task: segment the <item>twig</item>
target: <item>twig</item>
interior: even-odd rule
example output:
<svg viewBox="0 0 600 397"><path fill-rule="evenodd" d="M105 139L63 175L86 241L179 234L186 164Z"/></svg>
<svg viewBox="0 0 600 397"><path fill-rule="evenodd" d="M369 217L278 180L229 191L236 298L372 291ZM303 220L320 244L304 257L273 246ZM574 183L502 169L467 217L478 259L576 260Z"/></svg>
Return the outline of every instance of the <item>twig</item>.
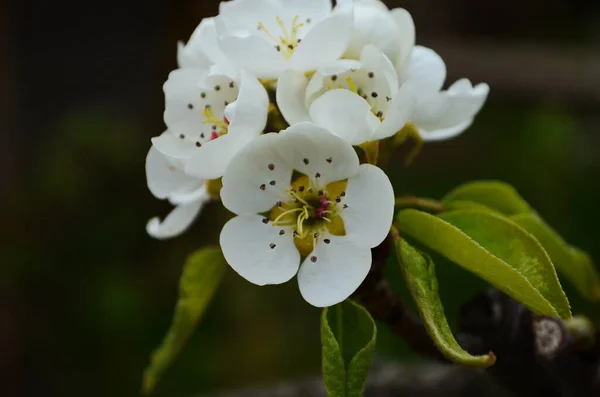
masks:
<svg viewBox="0 0 600 397"><path fill-rule="evenodd" d="M402 207L413 207L429 211L436 213L442 212L444 209L443 203L436 200L416 197L414 196L397 197L395 201L395 206Z"/></svg>

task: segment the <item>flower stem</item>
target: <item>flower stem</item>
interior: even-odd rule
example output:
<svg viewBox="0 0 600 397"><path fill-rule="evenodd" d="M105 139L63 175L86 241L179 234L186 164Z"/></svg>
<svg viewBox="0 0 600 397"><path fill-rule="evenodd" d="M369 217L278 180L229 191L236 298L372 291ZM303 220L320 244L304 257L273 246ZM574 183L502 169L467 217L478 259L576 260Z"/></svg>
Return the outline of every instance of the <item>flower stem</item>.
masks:
<svg viewBox="0 0 600 397"><path fill-rule="evenodd" d="M395 201L395 206L400 207L413 207L436 213L443 212L444 208L443 203L436 200L411 196L397 197Z"/></svg>

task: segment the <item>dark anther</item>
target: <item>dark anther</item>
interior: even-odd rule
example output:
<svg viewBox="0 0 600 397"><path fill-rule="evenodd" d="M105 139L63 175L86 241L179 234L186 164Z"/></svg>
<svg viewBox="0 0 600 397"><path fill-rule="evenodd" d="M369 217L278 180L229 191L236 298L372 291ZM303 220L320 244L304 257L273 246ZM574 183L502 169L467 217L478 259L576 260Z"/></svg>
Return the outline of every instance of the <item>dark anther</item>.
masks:
<svg viewBox="0 0 600 397"><path fill-rule="evenodd" d="M206 93L204 92L201 93L201 98L206 98Z"/></svg>
<svg viewBox="0 0 600 397"><path fill-rule="evenodd" d="M263 222L261 223L268 224L269 221L268 218L263 218L262 221Z"/></svg>
<svg viewBox="0 0 600 397"><path fill-rule="evenodd" d="M369 78L373 78L374 77L374 73L373 72L369 72L368 75Z"/></svg>
<svg viewBox="0 0 600 397"><path fill-rule="evenodd" d="M319 237L321 235L318 233L314 233L313 236L315 239Z"/></svg>
<svg viewBox="0 0 600 397"><path fill-rule="evenodd" d="M228 101L224 101L224 105L227 106L229 105L229 102Z"/></svg>
<svg viewBox="0 0 600 397"><path fill-rule="evenodd" d="M289 44L288 47L290 50L293 50L294 48L293 44Z"/></svg>
<svg viewBox="0 0 600 397"><path fill-rule="evenodd" d="M260 185L260 190L263 190L263 192L266 188L266 186L267 185L264 184Z"/></svg>
<svg viewBox="0 0 600 397"><path fill-rule="evenodd" d="M281 229L283 230L280 230L279 235L284 235L285 234L285 230Z"/></svg>
<svg viewBox="0 0 600 397"><path fill-rule="evenodd" d="M272 163L268 165L268 169L271 171L273 171L275 169L275 165Z"/></svg>
<svg viewBox="0 0 600 397"><path fill-rule="evenodd" d="M205 109L207 109L211 108L211 105L210 104L206 104L205 107Z"/></svg>
<svg viewBox="0 0 600 397"><path fill-rule="evenodd" d="M220 85L217 85L214 87L215 91L219 91L221 89Z"/></svg>
<svg viewBox="0 0 600 397"><path fill-rule="evenodd" d="M336 197L335 201L337 202L335 203L340 203L341 202L341 198L340 197Z"/></svg>
<svg viewBox="0 0 600 397"><path fill-rule="evenodd" d="M277 51L281 51L281 47L278 45L275 46L275 47Z"/></svg>
<svg viewBox="0 0 600 397"><path fill-rule="evenodd" d="M317 257L315 256L311 256L310 260L312 261L310 262L316 263L317 261Z"/></svg>
<svg viewBox="0 0 600 397"><path fill-rule="evenodd" d="M330 157L325 160L329 163L332 163L332 159L333 161L332 157Z"/></svg>
<svg viewBox="0 0 600 397"><path fill-rule="evenodd" d="M180 139L184 139L185 137L185 135L184 134L180 134L179 137Z"/></svg>
<svg viewBox="0 0 600 397"><path fill-rule="evenodd" d="M272 186L275 186L276 185L276 181L274 180L272 180L268 183Z"/></svg>
<svg viewBox="0 0 600 397"><path fill-rule="evenodd" d="M336 81L338 77L337 75L332 75L331 78L332 81Z"/></svg>
<svg viewBox="0 0 600 397"><path fill-rule="evenodd" d="M346 196L346 192L344 191L342 191L340 195L341 197L345 197Z"/></svg>
<svg viewBox="0 0 600 397"><path fill-rule="evenodd" d="M320 178L321 176L321 174L317 172L315 175L315 178Z"/></svg>
<svg viewBox="0 0 600 397"><path fill-rule="evenodd" d="M201 139L204 139L205 138L205 134L203 133L201 133L200 136Z"/></svg>
<svg viewBox="0 0 600 397"><path fill-rule="evenodd" d="M343 206L344 209L348 208L348 206L349 205L345 204Z"/></svg>
<svg viewBox="0 0 600 397"><path fill-rule="evenodd" d="M304 186L300 186L298 190L300 191L298 192L304 192L305 188Z"/></svg>
<svg viewBox="0 0 600 397"><path fill-rule="evenodd" d="M325 244L330 244L331 240L329 239L325 239L323 240Z"/></svg>
<svg viewBox="0 0 600 397"><path fill-rule="evenodd" d="M197 140L195 144L197 147L201 147L201 143L198 141Z"/></svg>
<svg viewBox="0 0 600 397"><path fill-rule="evenodd" d="M377 98L378 96L379 95L375 92L372 92L371 95L373 98Z"/></svg>
<svg viewBox="0 0 600 397"><path fill-rule="evenodd" d="M234 82L230 82L229 85L230 88L234 88L235 84Z"/></svg>
<svg viewBox="0 0 600 397"><path fill-rule="evenodd" d="M308 165L309 163L309 159L308 158L304 158L303 161L305 165Z"/></svg>
<svg viewBox="0 0 600 397"><path fill-rule="evenodd" d="M189 103L188 102L187 108L188 106L188 109L192 110L194 108L193 104Z"/></svg>
<svg viewBox="0 0 600 397"><path fill-rule="evenodd" d="M318 193L319 196L323 196L324 192L321 190L319 190Z"/></svg>
<svg viewBox="0 0 600 397"><path fill-rule="evenodd" d="M282 205L282 202L280 201L279 201L275 204L279 207L283 206Z"/></svg>
<svg viewBox="0 0 600 397"><path fill-rule="evenodd" d="M388 96L386 96L386 101L389 102L393 99L392 98Z"/></svg>
<svg viewBox="0 0 600 397"><path fill-rule="evenodd" d="M383 116L383 112L382 111L378 111L376 115L379 119L380 118Z"/></svg>
<svg viewBox="0 0 600 397"><path fill-rule="evenodd" d="M276 246L276 244L272 243L268 246L272 249L274 249Z"/></svg>

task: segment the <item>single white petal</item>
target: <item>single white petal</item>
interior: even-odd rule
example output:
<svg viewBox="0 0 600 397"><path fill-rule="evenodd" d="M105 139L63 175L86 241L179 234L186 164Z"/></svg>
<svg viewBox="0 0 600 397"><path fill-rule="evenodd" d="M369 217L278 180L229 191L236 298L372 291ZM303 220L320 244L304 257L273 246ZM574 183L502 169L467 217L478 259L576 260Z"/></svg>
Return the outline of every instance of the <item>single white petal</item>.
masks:
<svg viewBox="0 0 600 397"><path fill-rule="evenodd" d="M276 99L279 110L287 122L291 125L301 122L310 120L307 107L305 105L305 94L309 80L303 72L290 69L284 72L280 77L277 84Z"/></svg>
<svg viewBox="0 0 600 397"><path fill-rule="evenodd" d="M471 119L452 127L446 128L429 131L419 128L418 132L422 139L426 142L440 141L450 139L455 137L459 135L471 126L473 119Z"/></svg>
<svg viewBox="0 0 600 397"><path fill-rule="evenodd" d="M255 30L259 22L263 22L269 29L281 10L281 6L277 0L235 0L233 1L222 1L219 5L219 17L216 19L221 19L225 25L226 29L235 33L240 33L245 30L250 31ZM223 35L223 30L217 25L217 31L219 35Z"/></svg>
<svg viewBox="0 0 600 397"><path fill-rule="evenodd" d="M379 119L372 113L370 104L360 96L348 90L342 89L336 89L327 92L315 100L310 107L309 112L312 120L319 125L323 126L333 133L343 138L352 145L358 145L363 143L372 139L375 128L379 126Z"/></svg>
<svg viewBox="0 0 600 397"><path fill-rule="evenodd" d="M390 59L396 60L399 55L400 45L399 39L400 35L396 22L390 12L384 4L379 1L360 1L355 3L353 28L350 43L344 55L345 57L353 59L358 59L364 47L369 44L374 45L386 54Z"/></svg>
<svg viewBox="0 0 600 397"><path fill-rule="evenodd" d="M286 9L290 9L294 15L298 15L305 18L309 17L314 21L318 21L327 17L331 13L332 7L331 0L276 0L281 8Z"/></svg>
<svg viewBox="0 0 600 397"><path fill-rule="evenodd" d="M415 46L412 52L410 60L405 70L401 72L400 81L405 82L409 81L414 86L416 91L420 95L439 91L442 87L446 77L446 67L442 58L434 50L421 46Z"/></svg>
<svg viewBox="0 0 600 397"><path fill-rule="evenodd" d="M211 198L207 190L206 181L202 180L198 180L197 188L187 192L179 192L172 194L169 198L169 202L174 205L178 205L200 200L201 201L206 203L210 201Z"/></svg>
<svg viewBox="0 0 600 397"><path fill-rule="evenodd" d="M169 157L172 163L179 168L183 169L185 167L185 163L194 152L195 146L190 141L182 140L169 131L167 130L157 137L151 139L153 145L159 152L168 157Z"/></svg>
<svg viewBox="0 0 600 397"><path fill-rule="evenodd" d="M224 205L227 209L239 215L260 213L270 210L282 197L282 191L289 188L293 169L277 154L274 148L280 138L280 134L269 133L258 137L251 141L238 152L228 165L222 179L223 187L221 191L221 198Z"/></svg>
<svg viewBox="0 0 600 397"><path fill-rule="evenodd" d="M254 77L247 72L243 72L241 76L239 95L236 101L225 108L225 113L230 122L228 130L228 134L237 136L242 135L250 137L258 136L264 129L267 121L269 102L267 91L261 83Z"/></svg>
<svg viewBox="0 0 600 397"><path fill-rule="evenodd" d="M391 14L395 21L399 32L399 50L398 57L395 59L397 71L398 69L401 76L405 68L410 59L416 40L416 34L414 22L410 13L406 10L402 8L398 8L391 10Z"/></svg>
<svg viewBox="0 0 600 397"><path fill-rule="evenodd" d="M383 139L392 136L402 129L406 123L410 120L413 114L416 102L415 98L415 94L412 87L406 82L398 91L388 108L386 117L379 127L375 132L374 137L377 139Z"/></svg>
<svg viewBox="0 0 600 397"><path fill-rule="evenodd" d="M159 152L155 147L151 147L146 158L146 164L145 164L148 188L154 196L160 199L164 199L179 192L188 192L194 189L198 185L198 180L184 173L183 171L172 164L169 159Z"/></svg>
<svg viewBox="0 0 600 397"><path fill-rule="evenodd" d="M169 215L165 218L163 222L160 222L159 218L153 218L146 224L146 230L149 235L157 239L165 239L174 237L182 233L188 229L200 212L204 204L203 200L198 200L183 204L182 204L174 208Z"/></svg>
<svg viewBox="0 0 600 397"><path fill-rule="evenodd" d="M180 41L177 47L177 61L179 68L199 68L208 69L212 63L206 54L202 52L198 52L186 47L184 43Z"/></svg>
<svg viewBox="0 0 600 397"><path fill-rule="evenodd" d="M293 242L293 232L291 228L274 227L271 222L263 223L264 217L256 215L245 215L235 217L227 222L220 233L220 243L225 259L234 270L248 281L258 285L281 284L291 279L297 272L300 261L300 255ZM284 235L280 234L283 229Z"/></svg>
<svg viewBox="0 0 600 397"><path fill-rule="evenodd" d="M325 307L334 305L341 302L350 296L357 289L367 276L371 266L371 249L363 247L359 247L345 237L329 236L330 244L322 242L317 243L315 249L303 262L298 273L298 282L301 294L307 302L317 307Z"/></svg>
<svg viewBox="0 0 600 397"><path fill-rule="evenodd" d="M393 188L386 174L378 167L368 164L362 164L357 175L348 179L346 194L343 203L348 206L340 212L343 220L347 238L359 246L369 248L377 246L386 238L392 224L394 207L394 195Z"/></svg>
<svg viewBox="0 0 600 397"><path fill-rule="evenodd" d="M227 134L215 139L207 142L197 149L193 155L189 159L185 168L186 173L195 177L203 179L215 179L223 176L227 167L236 153L250 141L252 137L243 135L237 136ZM259 136L260 132L259 130L255 137Z"/></svg>
<svg viewBox="0 0 600 397"><path fill-rule="evenodd" d="M487 98L489 91L489 85L482 83L469 89L466 85L467 81L463 80L458 82L458 85L454 85L447 91L441 92L422 103L419 103L413 117L413 122L421 129L432 132L436 130L449 129L468 122L478 113Z"/></svg>
<svg viewBox="0 0 600 397"><path fill-rule="evenodd" d="M358 171L359 159L351 145L327 130L312 123L305 122L303 123L295 124L280 133L280 138L275 147L276 152L293 169L304 174L322 186L332 182L343 180L353 175Z"/></svg>
<svg viewBox="0 0 600 397"><path fill-rule="evenodd" d="M339 58L344 52L349 42L352 25L352 14L348 12L337 13L319 22L308 31L290 59L290 67L302 71L310 71L315 69Z"/></svg>
<svg viewBox="0 0 600 397"><path fill-rule="evenodd" d="M229 62L219 47L218 42L218 38L215 23L215 18L204 18L191 36L187 44L186 49L188 53L192 52L196 54L200 53L204 54L209 59L211 64L218 64L225 67Z"/></svg>
<svg viewBox="0 0 600 397"><path fill-rule="evenodd" d="M254 34L250 34L245 36L222 36L219 40L219 44L223 51L232 61L238 68L247 70L254 74L257 78L277 78L283 70L287 69L287 62L280 52L276 50L275 45Z"/></svg>

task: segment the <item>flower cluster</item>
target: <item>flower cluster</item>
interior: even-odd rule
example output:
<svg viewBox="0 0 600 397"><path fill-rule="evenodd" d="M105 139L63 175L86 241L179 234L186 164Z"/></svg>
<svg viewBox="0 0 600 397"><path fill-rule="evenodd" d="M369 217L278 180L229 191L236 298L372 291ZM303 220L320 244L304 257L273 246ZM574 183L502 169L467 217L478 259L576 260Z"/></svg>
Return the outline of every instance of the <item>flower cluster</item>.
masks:
<svg viewBox="0 0 600 397"><path fill-rule="evenodd" d="M352 294L369 273L372 249L386 238L392 222L395 195L387 175L376 165L379 146L393 146L406 133L422 141L442 140L456 136L469 127L488 96L489 87L483 83L475 86L465 78L443 89L446 73L444 61L431 49L415 45L415 24L405 9L389 10L380 0L338 0L334 8L330 0L233 0L220 3L219 16L203 19L186 45L180 43L177 56L179 68L170 74L164 86L166 132L154 138L146 160L148 186L155 197L169 200L176 208L162 221L153 217L146 226L149 235L161 239L176 236L187 229L207 202L220 199L225 207L236 215L223 228L219 239L224 256L232 268L249 281L259 285L284 283L297 274L300 291L307 301L316 306L329 306L342 301Z"/></svg>

